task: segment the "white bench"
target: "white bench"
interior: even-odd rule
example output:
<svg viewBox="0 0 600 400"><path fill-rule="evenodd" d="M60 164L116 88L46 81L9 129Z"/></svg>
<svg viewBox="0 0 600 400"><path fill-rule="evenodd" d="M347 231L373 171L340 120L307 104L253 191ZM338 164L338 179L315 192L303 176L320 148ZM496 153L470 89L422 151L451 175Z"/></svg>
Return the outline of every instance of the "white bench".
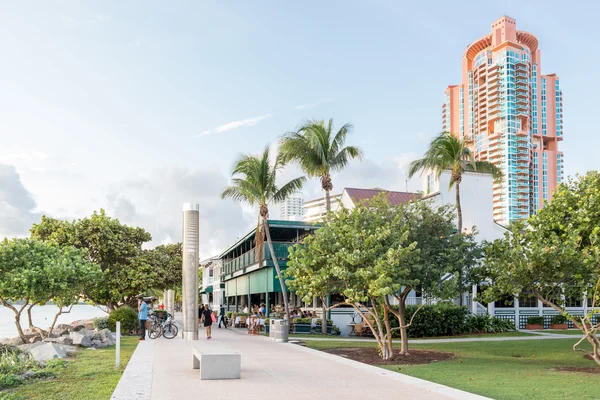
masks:
<svg viewBox="0 0 600 400"><path fill-rule="evenodd" d="M200 380L207 380L234 379L240 379L241 375L241 354L223 348L205 349L200 350L193 347L193 369L200 369Z"/></svg>

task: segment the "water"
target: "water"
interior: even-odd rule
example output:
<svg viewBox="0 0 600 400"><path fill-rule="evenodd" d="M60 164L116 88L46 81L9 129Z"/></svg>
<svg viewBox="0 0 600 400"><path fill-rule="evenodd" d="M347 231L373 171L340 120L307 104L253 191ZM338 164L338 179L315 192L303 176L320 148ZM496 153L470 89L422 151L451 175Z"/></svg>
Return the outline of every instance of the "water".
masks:
<svg viewBox="0 0 600 400"><path fill-rule="evenodd" d="M75 320L88 319L105 316L109 315L96 307L85 304L79 304L73 306L70 313L60 315L56 324L64 323L68 324ZM45 305L43 306L35 306L32 310L32 319L35 326L45 329L50 326L56 313L58 312L58 307L51 305ZM0 305L0 338L11 338L18 335L15 324L13 311L6 307ZM23 329L28 328L27 314L25 310L21 316L21 325Z"/></svg>

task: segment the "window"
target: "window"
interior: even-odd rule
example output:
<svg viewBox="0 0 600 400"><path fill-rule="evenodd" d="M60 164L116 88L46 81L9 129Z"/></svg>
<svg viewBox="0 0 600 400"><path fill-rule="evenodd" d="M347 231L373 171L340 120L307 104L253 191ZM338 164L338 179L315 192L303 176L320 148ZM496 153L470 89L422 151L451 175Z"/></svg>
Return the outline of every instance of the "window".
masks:
<svg viewBox="0 0 600 400"><path fill-rule="evenodd" d="M495 302L494 304L496 308L513 308L514 306L514 298L511 296L506 296L496 301Z"/></svg>
<svg viewBox="0 0 600 400"><path fill-rule="evenodd" d="M522 308L527 308L538 307L538 301L536 297L529 295L530 296L525 296L519 297L519 307Z"/></svg>
<svg viewBox="0 0 600 400"><path fill-rule="evenodd" d="M433 174L429 174L427 177L427 194L429 194L433 191L433 187L434 179Z"/></svg>

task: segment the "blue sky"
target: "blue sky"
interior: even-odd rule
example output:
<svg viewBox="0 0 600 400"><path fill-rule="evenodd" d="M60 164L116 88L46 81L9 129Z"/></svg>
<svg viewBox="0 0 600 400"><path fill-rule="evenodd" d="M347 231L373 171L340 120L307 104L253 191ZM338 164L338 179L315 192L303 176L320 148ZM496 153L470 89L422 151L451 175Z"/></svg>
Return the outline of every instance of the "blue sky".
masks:
<svg viewBox="0 0 600 400"><path fill-rule="evenodd" d="M505 13L517 20L517 28L537 35L542 53L542 72L559 74L564 95L565 167L568 175L597 168L596 94L600 92L594 38L599 6L590 1L568 10L564 2L550 1L455 1L408 2L376 0L372 1L195 1L170 3L154 1L6 2L0 4L0 47L4 56L0 68L0 163L4 165L3 188L17 187L0 208L0 218L16 226L0 234L18 235L43 212L63 218L81 217L102 206L126 222L141 224L153 233L156 242L177 240L181 201L195 201L207 204L207 225L217 233L205 252L213 252L253 223L252 211L216 199L238 152L257 152L307 118L333 118L339 124L352 121L356 129L350 141L364 148L366 159L333 182L337 187L354 186L405 189L405 164L425 150L428 140L440 130L443 93L446 85L460 83L462 53L469 43L490 32L491 23ZM306 189L306 197L320 195L317 185Z"/></svg>

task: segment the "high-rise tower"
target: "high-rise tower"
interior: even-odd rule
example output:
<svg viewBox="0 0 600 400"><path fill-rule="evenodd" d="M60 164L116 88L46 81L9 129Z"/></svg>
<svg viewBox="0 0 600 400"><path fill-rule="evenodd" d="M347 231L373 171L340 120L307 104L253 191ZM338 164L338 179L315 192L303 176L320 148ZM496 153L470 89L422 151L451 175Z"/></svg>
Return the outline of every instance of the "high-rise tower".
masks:
<svg viewBox="0 0 600 400"><path fill-rule="evenodd" d="M504 174L503 181L494 185L494 219L503 224L530 216L542 207L544 201L551 199L552 191L563 178L563 154L558 149L558 144L563 138L562 115L562 93L557 74L543 75L541 71L541 55L536 37L529 33L517 30L515 20L505 15L492 24L492 32L469 45L462 57L462 84L448 87L445 92L445 101L442 107L443 129L467 140L477 160L490 161L500 167Z"/></svg>

